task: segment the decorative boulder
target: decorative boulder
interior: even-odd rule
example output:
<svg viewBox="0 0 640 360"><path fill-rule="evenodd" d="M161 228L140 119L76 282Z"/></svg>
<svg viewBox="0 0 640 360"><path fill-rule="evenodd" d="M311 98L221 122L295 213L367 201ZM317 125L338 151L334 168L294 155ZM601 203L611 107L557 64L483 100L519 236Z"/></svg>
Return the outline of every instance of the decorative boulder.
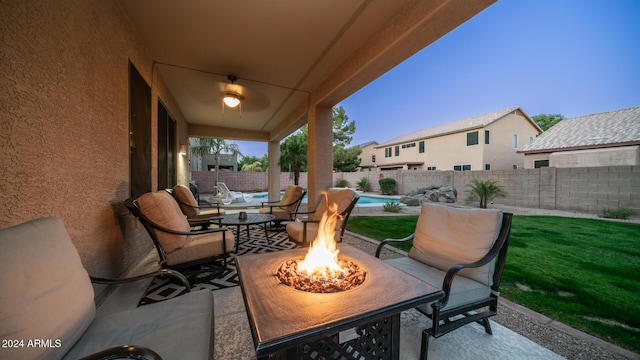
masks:
<svg viewBox="0 0 640 360"><path fill-rule="evenodd" d="M455 203L457 199L457 190L449 186L429 186L429 187L417 189L408 195L401 198L400 202L409 206L419 206L423 202L432 202Z"/></svg>

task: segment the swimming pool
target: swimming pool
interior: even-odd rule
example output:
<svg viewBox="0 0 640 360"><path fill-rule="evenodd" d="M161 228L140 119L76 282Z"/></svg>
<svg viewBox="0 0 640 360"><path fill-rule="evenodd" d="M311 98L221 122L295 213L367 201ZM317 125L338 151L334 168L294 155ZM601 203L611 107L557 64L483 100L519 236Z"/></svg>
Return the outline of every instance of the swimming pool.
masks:
<svg viewBox="0 0 640 360"><path fill-rule="evenodd" d="M361 194L357 206L379 206L387 203L394 202L399 202L400 196L392 196L372 194ZM254 200L263 201L268 201L268 193L256 193L253 197ZM302 202L307 203L307 196L305 195ZM281 191L281 198L283 194Z"/></svg>

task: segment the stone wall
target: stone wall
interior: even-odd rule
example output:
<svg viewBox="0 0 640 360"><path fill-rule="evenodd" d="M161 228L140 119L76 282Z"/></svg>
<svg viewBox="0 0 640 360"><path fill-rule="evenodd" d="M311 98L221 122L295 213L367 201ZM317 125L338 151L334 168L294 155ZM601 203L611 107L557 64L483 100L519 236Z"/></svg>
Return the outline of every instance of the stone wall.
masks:
<svg viewBox="0 0 640 360"><path fill-rule="evenodd" d="M417 189L434 185L441 186L452 186L458 190L458 202L465 202L467 185L474 179L492 179L502 184L508 193L508 197L495 199L496 203L507 205L532 208L551 209L597 213L606 208L626 208L640 215L640 166L615 166L611 167L567 168L551 168L481 171L415 171L409 170L387 171L372 171L333 174L334 184L340 179L346 179L349 187L355 188L357 182L366 177L370 183L372 192L380 192L378 181L381 177L394 178L397 182L398 194L407 194ZM221 173L221 178L230 188L245 191L256 189L267 189L267 173L241 173ZM289 183L289 173L282 173L281 178L282 189ZM306 174L302 173L300 185L306 188ZM246 186L250 179L256 181ZM265 182L258 184L258 179Z"/></svg>

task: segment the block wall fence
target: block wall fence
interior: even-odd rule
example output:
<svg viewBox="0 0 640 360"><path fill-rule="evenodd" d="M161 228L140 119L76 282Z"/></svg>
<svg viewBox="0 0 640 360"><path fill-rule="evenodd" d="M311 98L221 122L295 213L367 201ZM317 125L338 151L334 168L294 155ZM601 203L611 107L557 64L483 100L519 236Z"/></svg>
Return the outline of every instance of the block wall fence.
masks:
<svg viewBox="0 0 640 360"><path fill-rule="evenodd" d="M494 201L500 204L521 207L599 213L605 208L627 208L635 214L640 214L640 166L616 166L614 167L560 168L547 167L536 169L498 170L484 171L419 171L413 170L371 171L333 174L334 185L338 179L345 179L350 187L355 188L357 183L363 178L367 178L371 186L371 192L380 192L378 180L382 178L392 178L396 180L398 194L407 194L420 188L432 186L451 186L458 190L458 202L465 202L467 185L474 179L487 179L496 180L504 186L508 194L506 198L499 198ZM247 172L220 172L220 181L225 182L230 189L243 192L266 191L267 185L267 173ZM198 184L200 193L212 192L216 174L212 172L192 172L192 180ZM281 173L281 189L294 183L292 173ZM300 173L300 186L307 187L307 173Z"/></svg>

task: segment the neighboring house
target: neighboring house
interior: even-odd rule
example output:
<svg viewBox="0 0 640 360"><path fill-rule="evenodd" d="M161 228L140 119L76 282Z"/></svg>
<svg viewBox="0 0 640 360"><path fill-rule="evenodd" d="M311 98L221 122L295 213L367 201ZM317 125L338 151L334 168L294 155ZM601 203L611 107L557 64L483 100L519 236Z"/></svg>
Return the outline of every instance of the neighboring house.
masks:
<svg viewBox="0 0 640 360"><path fill-rule="evenodd" d="M562 120L535 139L532 143L526 145L518 152L525 155L525 168L536 168L548 166L559 168L640 165L640 106L619 110L589 115Z"/></svg>
<svg viewBox="0 0 640 360"><path fill-rule="evenodd" d="M375 156L377 169L382 170L404 169L417 170L500 170L522 168L524 164L524 156L516 151L534 139L542 130L519 106L456 121L402 135L374 147L375 151L366 157L362 157L362 170L366 169L373 156Z"/></svg>
<svg viewBox="0 0 640 360"><path fill-rule="evenodd" d="M189 154L190 156L189 171L215 171L215 156L212 154L207 154L201 157L193 154ZM237 171L238 161L236 155L222 153L220 156L219 167L221 171ZM189 138L190 147L198 146L199 142L197 138Z"/></svg>
<svg viewBox="0 0 640 360"><path fill-rule="evenodd" d="M362 151L359 157L360 157L361 161L360 166L360 171L364 171L371 170L377 167L376 154L376 147L379 143L375 141L371 141L366 143L358 145Z"/></svg>

